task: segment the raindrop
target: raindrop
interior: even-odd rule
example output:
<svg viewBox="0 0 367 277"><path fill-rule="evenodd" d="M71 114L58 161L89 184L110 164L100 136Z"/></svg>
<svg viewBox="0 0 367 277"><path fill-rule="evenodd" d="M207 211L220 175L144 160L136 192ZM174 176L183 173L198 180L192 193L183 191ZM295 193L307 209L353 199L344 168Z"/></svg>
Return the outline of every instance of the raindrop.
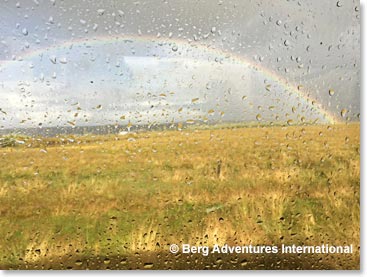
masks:
<svg viewBox="0 0 367 277"><path fill-rule="evenodd" d="M344 108L345 109L342 109L340 113L342 117L345 117L348 111L348 110Z"/></svg>
<svg viewBox="0 0 367 277"><path fill-rule="evenodd" d="M289 46L290 44L289 40L285 40L284 43L285 46Z"/></svg>
<svg viewBox="0 0 367 277"><path fill-rule="evenodd" d="M336 93L335 92L333 89L329 89L329 95L332 96Z"/></svg>
<svg viewBox="0 0 367 277"><path fill-rule="evenodd" d="M98 9L97 12L99 15L103 15L105 11L104 9Z"/></svg>
<svg viewBox="0 0 367 277"><path fill-rule="evenodd" d="M149 269L153 268L153 265L155 264L151 263L145 263L144 265L144 269Z"/></svg>
<svg viewBox="0 0 367 277"><path fill-rule="evenodd" d="M84 263L80 260L76 260L75 263L75 265L80 266Z"/></svg>
<svg viewBox="0 0 367 277"><path fill-rule="evenodd" d="M261 114L257 114L256 117L256 118L259 122L262 118Z"/></svg>
<svg viewBox="0 0 367 277"><path fill-rule="evenodd" d="M54 64L56 64L57 60L55 56L51 56L50 59L50 61Z"/></svg>
<svg viewBox="0 0 367 277"><path fill-rule="evenodd" d="M28 30L25 28L22 29L22 34L25 36L29 35L28 34Z"/></svg>
<svg viewBox="0 0 367 277"><path fill-rule="evenodd" d="M67 121L67 123L73 127L77 126L76 125L75 121Z"/></svg>
<svg viewBox="0 0 367 277"><path fill-rule="evenodd" d="M62 58L58 60L60 61L59 62L62 64L67 64L67 59L66 58Z"/></svg>
<svg viewBox="0 0 367 277"><path fill-rule="evenodd" d="M105 258L103 262L105 263L103 264L107 264L105 265L110 264L110 259L109 258Z"/></svg>
<svg viewBox="0 0 367 277"><path fill-rule="evenodd" d="M172 46L172 51L176 52L177 50L178 52L178 48L176 44Z"/></svg>
<svg viewBox="0 0 367 277"><path fill-rule="evenodd" d="M243 260L242 260L240 264L241 264L242 267L246 266L248 263L249 262L245 259Z"/></svg>

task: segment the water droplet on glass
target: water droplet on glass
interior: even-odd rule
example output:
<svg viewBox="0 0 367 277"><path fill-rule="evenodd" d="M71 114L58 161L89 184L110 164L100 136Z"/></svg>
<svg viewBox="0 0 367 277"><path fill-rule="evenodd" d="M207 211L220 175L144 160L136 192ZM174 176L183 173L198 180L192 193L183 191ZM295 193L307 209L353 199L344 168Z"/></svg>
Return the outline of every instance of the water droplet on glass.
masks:
<svg viewBox="0 0 367 277"><path fill-rule="evenodd" d="M246 266L248 263L249 262L245 259L243 260L242 260L240 264L241 264L242 267Z"/></svg>
<svg viewBox="0 0 367 277"><path fill-rule="evenodd" d="M80 260L76 260L75 263L75 265L80 266L84 263Z"/></svg>
<svg viewBox="0 0 367 277"><path fill-rule="evenodd" d="M290 120L287 120L287 124L290 125L292 125L294 121L292 119L288 119Z"/></svg>
<svg viewBox="0 0 367 277"><path fill-rule="evenodd" d="M29 35L28 34L28 30L25 28L22 29L22 34L25 36Z"/></svg>
<svg viewBox="0 0 367 277"><path fill-rule="evenodd" d="M59 59L59 62L62 64L67 64L67 59L63 57L64 58Z"/></svg>
<svg viewBox="0 0 367 277"><path fill-rule="evenodd" d="M144 269L149 269L153 268L153 263L145 263L144 265Z"/></svg>
<svg viewBox="0 0 367 277"><path fill-rule="evenodd" d="M104 9L98 9L97 12L99 15L103 15L105 11Z"/></svg>
<svg viewBox="0 0 367 277"><path fill-rule="evenodd" d="M348 110L344 108L345 109L342 109L340 113L342 117L345 117L348 111Z"/></svg>
<svg viewBox="0 0 367 277"><path fill-rule="evenodd" d="M109 258L105 258L103 262L105 263L103 264L107 264L105 265L110 264L110 259Z"/></svg>
<svg viewBox="0 0 367 277"><path fill-rule="evenodd" d="M55 56L51 56L50 59L50 61L54 64L56 64L57 60Z"/></svg>

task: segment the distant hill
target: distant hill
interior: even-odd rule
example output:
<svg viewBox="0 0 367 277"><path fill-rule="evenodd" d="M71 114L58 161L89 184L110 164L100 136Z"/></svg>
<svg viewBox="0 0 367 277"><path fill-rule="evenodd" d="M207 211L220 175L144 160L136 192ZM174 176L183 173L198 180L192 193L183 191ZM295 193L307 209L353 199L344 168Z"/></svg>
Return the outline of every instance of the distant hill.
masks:
<svg viewBox="0 0 367 277"><path fill-rule="evenodd" d="M6 129L0 130L0 135L16 134L18 135L33 136L54 137L58 135L81 135L92 134L97 135L114 134L118 134L122 132L130 131L135 132L153 130L165 130L174 127L169 124L162 124L158 125L135 125L131 126L123 125L111 125L89 126L79 126L71 127L67 126L57 127L28 128L18 128Z"/></svg>
<svg viewBox="0 0 367 277"><path fill-rule="evenodd" d="M53 127L31 128L18 128L0 129L0 136L12 134L14 135L29 136L54 137L60 135L85 135L89 134L98 135L116 134L128 132L135 132L158 131L184 129L192 130L195 129L216 129L233 128L256 127L287 126L290 125L284 122L254 122L256 121L248 122L209 122L195 121L195 123L180 122L178 123L152 124L124 125L109 125L87 126L69 126ZM305 126L308 125L322 125L322 123L312 122L305 123L292 123L291 125Z"/></svg>

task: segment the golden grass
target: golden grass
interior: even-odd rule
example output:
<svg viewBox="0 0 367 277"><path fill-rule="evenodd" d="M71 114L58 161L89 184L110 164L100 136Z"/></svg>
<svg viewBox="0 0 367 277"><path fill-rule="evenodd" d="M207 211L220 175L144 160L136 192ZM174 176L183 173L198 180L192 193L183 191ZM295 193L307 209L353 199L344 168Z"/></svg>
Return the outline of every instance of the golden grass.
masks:
<svg viewBox="0 0 367 277"><path fill-rule="evenodd" d="M167 251L170 243L189 243L193 245L234 244L316 244L327 243L336 245L353 244L357 250L359 246L359 194L360 182L359 147L359 123L350 125L243 128L208 130L190 130L140 133L123 136L73 136L74 142L43 138L39 140L29 139L23 146L0 148L0 266L28 262L61 259L76 253L89 257L98 255L111 256L121 253L131 253L149 251ZM353 256L353 261L359 264L359 249Z"/></svg>

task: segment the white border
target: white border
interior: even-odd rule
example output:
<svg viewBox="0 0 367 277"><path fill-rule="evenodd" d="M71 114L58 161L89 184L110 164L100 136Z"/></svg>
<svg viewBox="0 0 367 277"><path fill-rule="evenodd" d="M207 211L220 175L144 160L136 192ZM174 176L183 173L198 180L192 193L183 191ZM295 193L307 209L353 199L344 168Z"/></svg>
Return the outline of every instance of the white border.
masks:
<svg viewBox="0 0 367 277"><path fill-rule="evenodd" d="M274 275L288 275L318 276L327 275L331 276L348 274L349 275L359 276L366 272L367 257L365 249L366 243L365 227L367 214L365 210L366 206L365 200L366 198L366 190L365 186L366 182L366 172L367 168L366 161L366 148L364 142L367 137L367 129L365 125L366 113L365 108L367 104L366 89L367 71L365 70L366 62L366 56L362 49L366 49L367 45L365 40L367 36L366 18L366 5L367 0L361 0L361 85L361 92L360 96L361 104L361 161L361 223L360 227L361 241L361 271L355 271L284 271L234 271L228 270L224 272L227 274L253 276L265 276L269 274ZM41 275L46 276L56 275L59 276L87 276L91 275L96 276L114 275L116 276L159 275L172 275L170 274L185 276L189 275L194 276L218 274L222 275L224 271L0 271L0 276L20 276L24 275L37 276ZM333 1L331 0L319 0L322 1ZM338 0L334 0L336 4Z"/></svg>

